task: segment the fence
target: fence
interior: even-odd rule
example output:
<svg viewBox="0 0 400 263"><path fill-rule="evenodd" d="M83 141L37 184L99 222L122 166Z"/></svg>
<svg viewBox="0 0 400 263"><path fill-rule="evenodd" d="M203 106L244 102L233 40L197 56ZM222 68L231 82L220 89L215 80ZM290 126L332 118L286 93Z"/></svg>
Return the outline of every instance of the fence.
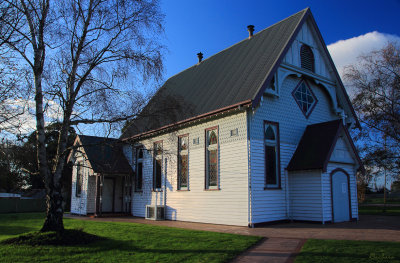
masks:
<svg viewBox="0 0 400 263"><path fill-rule="evenodd" d="M0 213L9 213L30 212L42 212L46 211L46 204L45 199L31 199L9 198L0 198Z"/></svg>

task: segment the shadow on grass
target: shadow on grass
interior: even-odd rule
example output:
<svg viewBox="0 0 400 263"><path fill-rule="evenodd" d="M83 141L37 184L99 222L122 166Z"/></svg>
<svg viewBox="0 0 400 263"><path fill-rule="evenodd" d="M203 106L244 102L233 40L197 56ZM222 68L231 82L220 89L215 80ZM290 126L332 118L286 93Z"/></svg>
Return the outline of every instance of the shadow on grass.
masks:
<svg viewBox="0 0 400 263"><path fill-rule="evenodd" d="M35 228L23 226L12 226L6 225L8 226L0 225L1 230L0 233L0 237L4 235L4 236L19 235L24 233L33 231L38 230Z"/></svg>
<svg viewBox="0 0 400 263"><path fill-rule="evenodd" d="M65 229L62 233L50 232L43 232L45 233L38 232L34 232L20 235L16 237L11 238L1 241L0 244L19 245L42 246L50 245L53 246L69 246L84 245L92 243L100 240L104 240L105 238L95 235L84 232L82 229Z"/></svg>

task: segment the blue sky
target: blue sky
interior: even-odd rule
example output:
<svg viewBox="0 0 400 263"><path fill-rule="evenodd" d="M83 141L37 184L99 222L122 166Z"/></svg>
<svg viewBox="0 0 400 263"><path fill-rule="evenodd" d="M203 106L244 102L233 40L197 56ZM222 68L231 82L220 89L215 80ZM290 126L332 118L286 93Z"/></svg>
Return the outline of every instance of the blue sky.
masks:
<svg viewBox="0 0 400 263"><path fill-rule="evenodd" d="M191 66L197 62L197 53L201 51L206 58L240 41L248 36L247 25L251 24L255 25L255 31L257 32L305 8L310 7L327 46L340 40L344 40L364 35L375 31L385 35L387 34L400 36L400 0L392 0L374 1L370 0L360 1L344 1L340 0L334 1L296 1L292 0L270 1L208 0L201 1L185 0L161 0L161 7L166 16L165 31L165 44L169 50L165 58L165 77L167 78ZM377 38L376 34L363 41L371 43L371 38Z"/></svg>

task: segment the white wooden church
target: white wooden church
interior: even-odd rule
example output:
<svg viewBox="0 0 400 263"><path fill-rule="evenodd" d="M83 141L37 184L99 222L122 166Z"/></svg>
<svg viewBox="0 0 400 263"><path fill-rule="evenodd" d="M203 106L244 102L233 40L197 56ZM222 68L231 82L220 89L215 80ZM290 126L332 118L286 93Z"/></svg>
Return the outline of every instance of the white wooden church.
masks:
<svg viewBox="0 0 400 263"><path fill-rule="evenodd" d="M73 173L71 214L100 216L110 213L126 213L139 217L230 225L253 226L262 223L283 220L298 220L315 221L323 223L358 220L356 172L364 170L348 130L359 126L355 112L309 8L307 8L261 31L254 33L254 26L248 26L249 35L242 41L203 60L202 54L198 53L198 63L167 80L136 119L126 125L119 140L79 135L74 144L80 147L69 155L69 159L74 165Z"/></svg>

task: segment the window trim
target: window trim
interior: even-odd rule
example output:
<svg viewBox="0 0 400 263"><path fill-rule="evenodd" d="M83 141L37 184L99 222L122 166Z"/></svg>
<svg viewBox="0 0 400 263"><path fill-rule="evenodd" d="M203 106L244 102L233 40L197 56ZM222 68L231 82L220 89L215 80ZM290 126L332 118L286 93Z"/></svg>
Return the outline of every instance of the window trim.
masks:
<svg viewBox="0 0 400 263"><path fill-rule="evenodd" d="M300 68L301 68L308 71L315 73L315 55L313 49L310 45L303 43L302 44L300 47L299 52L300 64ZM312 59L312 68L311 70L304 67L303 67L302 63L303 59L302 55L302 51L304 48L308 48L310 51L312 56L311 61Z"/></svg>
<svg viewBox="0 0 400 263"><path fill-rule="evenodd" d="M155 192L162 192L162 182L163 172L162 174L163 166L163 151L164 153L163 144L163 140L161 140L153 142L153 167L152 180L153 178L152 191ZM156 188L156 173L155 175L156 169L155 170L156 164L156 160L159 160L157 159L161 159L161 179L160 177L161 183L160 181L161 186L160 188ZM160 155L157 155L155 145L157 144L161 144L161 151L162 151Z"/></svg>
<svg viewBox="0 0 400 263"><path fill-rule="evenodd" d="M279 122L264 120L263 125L263 136L264 142L263 140L264 156L264 190L277 190L282 189L281 186L281 170L280 149L280 135ZM276 150L277 170L277 185L269 186L268 187L267 180L267 173L266 156L266 152L265 148L266 144L265 143L266 139L265 134L265 129L266 125L274 125L276 128L276 135L275 133L276 139Z"/></svg>
<svg viewBox="0 0 400 263"><path fill-rule="evenodd" d="M135 165L135 174L134 187L134 191L137 192L143 192L143 165L145 157L144 158L144 149L143 145L138 146L134 147ZM140 150L142 150L143 152L143 156L140 161L140 162L142 165L142 180L141 189L137 188L138 169L138 165L139 161L138 155Z"/></svg>
<svg viewBox="0 0 400 263"><path fill-rule="evenodd" d="M217 124L216 126L210 127L205 129L205 143L204 147L205 157L204 155L205 161L205 165L204 190L207 191L212 191L221 190L220 186L219 162L220 162L219 157L219 127ZM207 154L208 148L208 139L207 132L212 130L216 130L217 134L217 147L216 145L217 153L217 186L215 187L209 188L209 186L207 185L208 179L207 181L208 175L208 164L209 166L208 159L208 152Z"/></svg>
<svg viewBox="0 0 400 263"><path fill-rule="evenodd" d="M307 119L308 119L315 108L318 102L318 98L317 97L312 90L310 85L308 83L305 78L302 78L293 90L292 92L292 96L294 99L296 103L305 117ZM302 106L298 101L295 95L295 93L296 91L303 82L310 91L310 92L315 100L315 102L311 107L308 112L308 113L303 111Z"/></svg>
<svg viewBox="0 0 400 263"><path fill-rule="evenodd" d="M189 133L187 133L178 136L177 155L177 191L189 191L189 144L190 140ZM179 179L180 169L180 159L181 155L180 150L180 141L182 137L187 137L187 150L184 151L187 151L187 186L182 188L180 185Z"/></svg>
<svg viewBox="0 0 400 263"><path fill-rule="evenodd" d="M82 162L78 162L76 166L76 178L75 193L75 197L81 197L82 192L83 180L83 174L82 167L83 167ZM78 193L78 186L80 186L80 190L78 195ZM82 183L78 182L81 181L82 181Z"/></svg>

